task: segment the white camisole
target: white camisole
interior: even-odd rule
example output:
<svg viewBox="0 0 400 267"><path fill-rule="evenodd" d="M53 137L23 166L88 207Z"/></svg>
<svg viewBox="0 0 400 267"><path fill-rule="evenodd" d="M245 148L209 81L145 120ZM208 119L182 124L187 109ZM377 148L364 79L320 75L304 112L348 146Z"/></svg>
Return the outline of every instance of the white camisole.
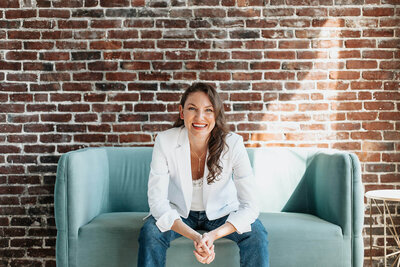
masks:
<svg viewBox="0 0 400 267"><path fill-rule="evenodd" d="M203 203L203 177L201 178L196 180L192 180L193 190L192 195L192 199L191 206L190 210L195 211L204 211L205 209Z"/></svg>

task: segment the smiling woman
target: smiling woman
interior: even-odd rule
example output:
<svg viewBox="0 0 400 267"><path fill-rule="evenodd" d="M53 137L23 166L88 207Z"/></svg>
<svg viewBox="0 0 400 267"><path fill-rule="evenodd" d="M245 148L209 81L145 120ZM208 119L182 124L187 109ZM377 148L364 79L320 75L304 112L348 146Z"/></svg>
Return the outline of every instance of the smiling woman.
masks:
<svg viewBox="0 0 400 267"><path fill-rule="evenodd" d="M218 94L212 86L202 83L195 83L187 89L182 96L179 108L179 116L172 129L163 132L158 135L154 146L148 186L148 198L151 215L144 224L140 232L138 266L165 266L167 249L171 241L183 235L194 242L194 256L201 263L210 263L215 259L214 240L224 237L236 242L240 249L241 266L269 266L267 233L263 225L257 218L259 213L254 198L254 177L248 156L244 146L242 137L227 130L222 102ZM202 236L197 230L206 231Z"/></svg>

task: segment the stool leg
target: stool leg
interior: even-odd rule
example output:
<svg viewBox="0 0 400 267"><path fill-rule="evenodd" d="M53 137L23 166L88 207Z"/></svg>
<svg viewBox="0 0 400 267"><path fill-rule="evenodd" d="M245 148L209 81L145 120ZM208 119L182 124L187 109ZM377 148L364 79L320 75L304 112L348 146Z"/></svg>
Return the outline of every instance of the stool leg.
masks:
<svg viewBox="0 0 400 267"><path fill-rule="evenodd" d="M370 213L370 265L371 267L373 266L372 257L372 199L369 199L370 207L370 211L369 209Z"/></svg>
<svg viewBox="0 0 400 267"><path fill-rule="evenodd" d="M386 247L386 213L385 200L383 201L384 203L384 208L383 206L384 214L384 219L383 217L384 221L384 266L386 267L387 265L387 261L386 254L387 256Z"/></svg>

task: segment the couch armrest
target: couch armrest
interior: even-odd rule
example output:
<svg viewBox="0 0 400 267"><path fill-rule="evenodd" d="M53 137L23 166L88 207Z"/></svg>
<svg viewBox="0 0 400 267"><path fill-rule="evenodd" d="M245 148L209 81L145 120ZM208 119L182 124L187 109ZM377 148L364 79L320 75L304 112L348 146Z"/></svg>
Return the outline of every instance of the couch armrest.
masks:
<svg viewBox="0 0 400 267"><path fill-rule="evenodd" d="M308 182L309 192L312 194L310 199L311 201L310 206L312 213L325 220L340 226L344 236L349 236L353 235L354 227L358 227L363 225L363 206L361 177L360 168L360 164L357 157L353 154L342 152L332 154L318 153L314 158L307 169L306 173Z"/></svg>
<svg viewBox="0 0 400 267"><path fill-rule="evenodd" d="M58 164L55 191L55 217L57 229L57 242L56 246L57 266L76 266L77 244L78 232L80 227L86 224L101 213L106 212L108 205L108 185L109 175L107 154L104 149L98 148L89 148L64 154L60 159Z"/></svg>
<svg viewBox="0 0 400 267"><path fill-rule="evenodd" d="M363 249L362 232L364 216L363 207L363 191L359 161L356 155L349 153L336 151L331 153L322 151L315 154L310 160L304 176L290 199L283 210L290 212L299 212L311 214L337 225L341 227L345 239L349 240L349 249L351 249L353 266L362 266L363 258Z"/></svg>

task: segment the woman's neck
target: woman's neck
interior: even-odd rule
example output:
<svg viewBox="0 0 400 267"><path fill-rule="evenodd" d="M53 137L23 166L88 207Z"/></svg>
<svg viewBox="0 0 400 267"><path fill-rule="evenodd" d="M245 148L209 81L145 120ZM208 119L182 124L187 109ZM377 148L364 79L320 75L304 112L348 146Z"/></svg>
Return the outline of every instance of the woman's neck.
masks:
<svg viewBox="0 0 400 267"><path fill-rule="evenodd" d="M196 152L194 153L200 153L200 154L207 150L208 142L209 137L203 138L196 137L192 136L189 136L189 138L190 148Z"/></svg>

